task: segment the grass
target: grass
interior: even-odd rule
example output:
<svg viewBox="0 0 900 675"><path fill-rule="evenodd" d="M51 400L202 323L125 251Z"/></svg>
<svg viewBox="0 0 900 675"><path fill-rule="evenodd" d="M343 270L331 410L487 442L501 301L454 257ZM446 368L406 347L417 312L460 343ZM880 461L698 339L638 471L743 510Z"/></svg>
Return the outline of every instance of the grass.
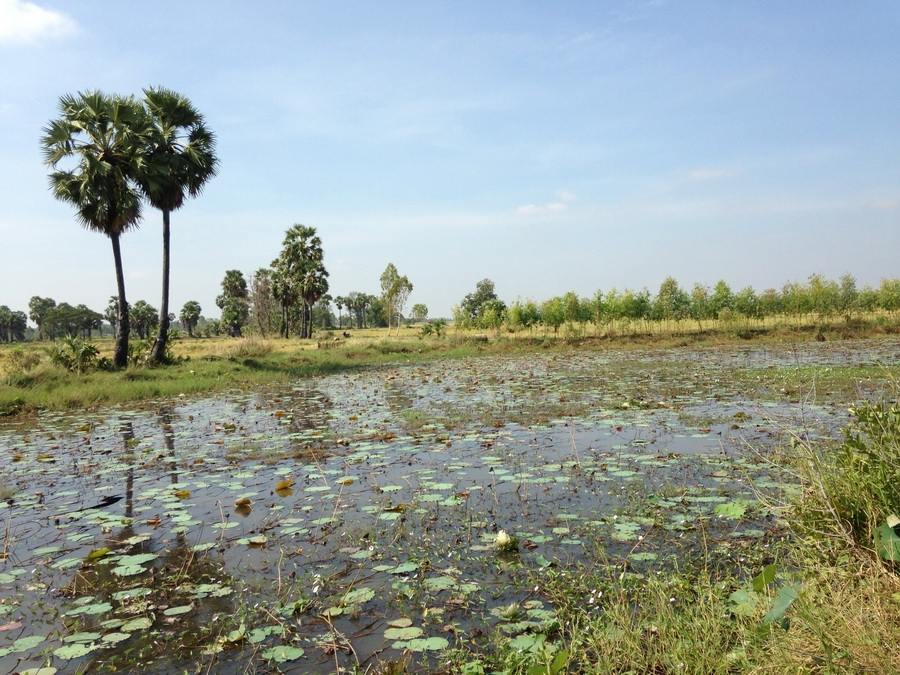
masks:
<svg viewBox="0 0 900 675"><path fill-rule="evenodd" d="M42 409L80 408L292 381L300 378L389 363L417 363L439 358L461 358L486 354L501 354L577 347L586 349L703 346L713 347L746 341L747 336L731 326L706 326L699 332L694 321L684 326L673 323L667 331L656 328L648 333L615 331L560 339L523 332L485 339L479 332L450 330L450 335L441 339L420 339L414 326L389 335L386 329L353 330L348 340L336 332L326 330L318 341L263 339L259 337L180 339L173 346L180 363L162 368L132 368L116 372L95 371L82 374L69 373L48 363L47 343L29 343L25 345L0 345L0 415L14 415ZM883 334L894 326L883 321L824 324L762 325L750 336L753 340L779 342L808 340L820 335L829 340ZM94 341L101 357L111 357L114 342L109 338ZM785 378L804 377L799 368L786 373ZM765 372L766 381L772 382L777 373ZM747 373L748 377L762 378L761 374Z"/></svg>
<svg viewBox="0 0 900 675"><path fill-rule="evenodd" d="M525 643L494 634L491 649L475 653L460 649L450 654L451 671L475 674L493 672L553 675L557 673L900 673L900 565L900 545L891 555L875 545L877 529L900 510L900 406L866 405L858 410L843 442L835 449L797 442L789 456L790 467L799 478L803 491L781 511L794 536L773 550L763 545L745 553L744 566L761 571L755 578L745 578L712 566L708 555L682 569L633 574L621 565L597 564L543 573L532 580L536 594L557 609L554 623L541 628L542 639Z"/></svg>

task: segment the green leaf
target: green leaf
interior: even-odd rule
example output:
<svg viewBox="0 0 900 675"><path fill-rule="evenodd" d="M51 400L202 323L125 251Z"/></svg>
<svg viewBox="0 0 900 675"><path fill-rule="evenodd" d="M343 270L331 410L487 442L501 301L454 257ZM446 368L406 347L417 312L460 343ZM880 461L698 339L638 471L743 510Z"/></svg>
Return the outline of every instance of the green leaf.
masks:
<svg viewBox="0 0 900 675"><path fill-rule="evenodd" d="M12 652L24 652L32 649L45 641L45 636L29 636L20 638L15 641L12 646Z"/></svg>
<svg viewBox="0 0 900 675"><path fill-rule="evenodd" d="M748 510L749 502L742 500L735 500L735 501L719 504L715 509L715 514L723 518L736 520L742 518Z"/></svg>
<svg viewBox="0 0 900 675"><path fill-rule="evenodd" d="M563 672L568 661L569 655L568 650L560 650L555 656L550 665L549 672L550 670L550 675L557 675Z"/></svg>
<svg viewBox="0 0 900 675"><path fill-rule="evenodd" d="M114 632L105 635L101 638L103 642L112 644L116 644L125 640L131 637L131 633L118 632Z"/></svg>
<svg viewBox="0 0 900 675"><path fill-rule="evenodd" d="M121 626L121 630L124 632L146 629L152 625L151 619L144 617L139 617L128 621Z"/></svg>
<svg viewBox="0 0 900 675"><path fill-rule="evenodd" d="M367 602L375 597L375 592L373 589L366 587L361 587L347 592L341 600L341 604L347 606Z"/></svg>
<svg viewBox="0 0 900 675"><path fill-rule="evenodd" d="M262 652L262 657L277 663L283 663L295 660L303 656L304 652L302 648L284 645L280 645L267 649Z"/></svg>
<svg viewBox="0 0 900 675"><path fill-rule="evenodd" d="M68 660L79 658L86 655L95 649L97 646L92 644L88 645L80 643L74 643L76 644L67 645L56 649L53 653L55 656L61 659Z"/></svg>
<svg viewBox="0 0 900 675"><path fill-rule="evenodd" d="M792 586L784 586L779 591L776 597L773 605L763 619L763 624L768 625L783 618L787 610L791 605L799 596L798 589Z"/></svg>
<svg viewBox="0 0 900 675"><path fill-rule="evenodd" d="M733 592L729 597L730 610L736 615L748 617L753 615L757 608L759 601L759 596L753 591L745 589L740 589Z"/></svg>
<svg viewBox="0 0 900 675"><path fill-rule="evenodd" d="M409 640L420 637L423 632L421 628L412 626L414 627L394 627L386 629L384 633L385 640Z"/></svg>
<svg viewBox="0 0 900 675"><path fill-rule="evenodd" d="M777 568L776 564L772 563L763 568L763 570L752 581L753 590L757 592L761 592L770 584L774 581L777 572Z"/></svg>
<svg viewBox="0 0 900 675"><path fill-rule="evenodd" d="M888 522L876 529L875 536L875 546L878 556L884 560L891 562L896 562L900 561L900 538L895 529L890 526Z"/></svg>
<svg viewBox="0 0 900 675"><path fill-rule="evenodd" d="M439 651L448 647L449 643L445 638L439 637L430 637L428 638L413 639L405 643L407 649L413 652L435 651Z"/></svg>

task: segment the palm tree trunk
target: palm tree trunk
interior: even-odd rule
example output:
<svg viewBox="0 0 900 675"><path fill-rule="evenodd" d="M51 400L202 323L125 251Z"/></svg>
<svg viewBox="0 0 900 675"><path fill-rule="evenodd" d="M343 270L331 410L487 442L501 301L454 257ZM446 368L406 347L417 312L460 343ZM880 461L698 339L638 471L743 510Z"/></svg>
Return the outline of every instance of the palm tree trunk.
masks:
<svg viewBox="0 0 900 675"><path fill-rule="evenodd" d="M163 261L162 284L162 295L159 316L159 324L157 338L149 360L154 363L162 363L165 359L169 325L169 288L170 266L170 213L168 209L163 209Z"/></svg>
<svg viewBox="0 0 900 675"><path fill-rule="evenodd" d="M129 321L129 314L125 291L123 268L118 233L110 237L112 245L116 270L118 300L117 305L117 330L115 344L114 365L118 368L124 368L127 364L128 355Z"/></svg>

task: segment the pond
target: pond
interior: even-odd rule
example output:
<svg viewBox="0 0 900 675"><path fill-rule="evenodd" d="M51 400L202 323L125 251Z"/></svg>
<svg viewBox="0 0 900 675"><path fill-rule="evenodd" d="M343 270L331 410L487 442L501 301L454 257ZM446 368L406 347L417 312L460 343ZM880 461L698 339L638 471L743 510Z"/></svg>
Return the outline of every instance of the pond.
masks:
<svg viewBox="0 0 900 675"><path fill-rule="evenodd" d="M47 413L28 421L0 425L0 673L49 666L61 671L141 669L147 672L277 670L319 673L368 668L411 652L413 666L425 671L438 664L442 648L478 641L496 627L510 636L532 632L553 621L553 607L540 597L541 572L581 564L608 564L637 575L695 558L701 539L729 569L741 569L743 552L786 536L770 506L793 488L789 477L768 459L771 452L794 436L815 441L835 437L848 418L848 401L824 391L791 398L746 374L763 368L896 362L900 341L885 340L754 348L543 352L380 368L306 380L291 386L79 413ZM515 550L499 550L499 532L512 536ZM503 611L512 602L524 609L514 622Z"/></svg>

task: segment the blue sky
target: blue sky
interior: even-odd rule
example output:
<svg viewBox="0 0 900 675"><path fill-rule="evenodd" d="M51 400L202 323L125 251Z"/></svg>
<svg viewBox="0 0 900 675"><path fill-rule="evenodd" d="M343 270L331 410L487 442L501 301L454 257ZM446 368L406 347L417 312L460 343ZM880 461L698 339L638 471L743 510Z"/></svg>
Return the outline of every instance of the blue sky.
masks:
<svg viewBox="0 0 900 675"><path fill-rule="evenodd" d="M209 316L225 269L255 270L276 256L284 230L295 222L316 225L323 239L334 294L377 289L379 274L390 260L416 285L410 301L428 303L432 316L445 314L481 277L492 277L502 298L543 298L572 289L584 294L612 287L655 287L670 273L685 284L726 278L735 286L771 287L818 272L833 276L849 271L868 284L900 273L900 2L407 2L127 3L0 0L0 237L4 251L0 303L21 309L34 294L103 308L115 285L109 241L76 225L70 207L52 200L38 146L41 127L54 115L60 94L91 88L135 94L145 85L162 84L191 96L218 135L222 170L200 198L173 215L173 306L196 298ZM159 301L160 216L149 208L140 229L122 240L129 300Z"/></svg>

